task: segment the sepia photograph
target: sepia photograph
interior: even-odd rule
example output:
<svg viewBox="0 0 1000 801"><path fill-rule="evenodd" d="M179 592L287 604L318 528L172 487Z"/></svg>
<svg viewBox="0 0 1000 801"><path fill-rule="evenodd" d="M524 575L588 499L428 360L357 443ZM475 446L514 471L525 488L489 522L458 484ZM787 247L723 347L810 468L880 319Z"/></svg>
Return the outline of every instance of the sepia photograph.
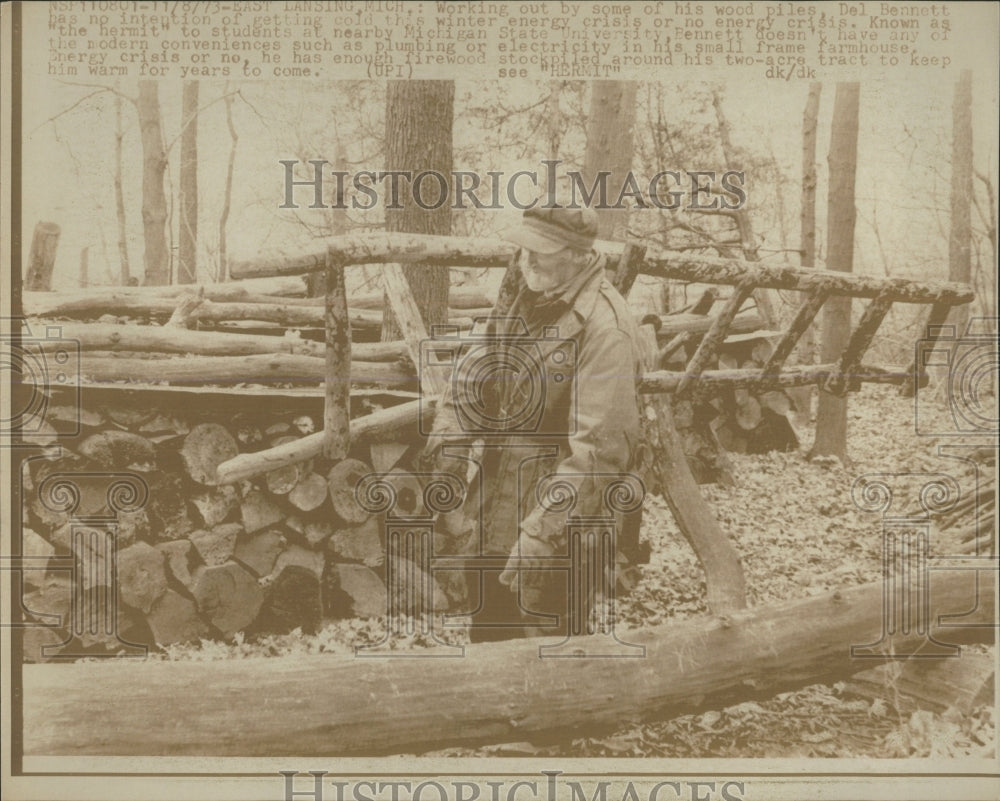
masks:
<svg viewBox="0 0 1000 801"><path fill-rule="evenodd" d="M0 455L2 459L2 767L5 798L274 799L288 801L763 801L769 799L996 799L1000 794L997 712L997 247L1000 5L981 3L616 2L66 2L4 5Z"/></svg>

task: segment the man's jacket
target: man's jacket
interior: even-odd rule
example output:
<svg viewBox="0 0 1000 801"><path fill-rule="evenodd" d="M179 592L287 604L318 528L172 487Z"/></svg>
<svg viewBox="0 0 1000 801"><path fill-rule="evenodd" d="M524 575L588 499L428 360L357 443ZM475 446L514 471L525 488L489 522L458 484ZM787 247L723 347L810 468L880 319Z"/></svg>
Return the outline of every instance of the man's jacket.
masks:
<svg viewBox="0 0 1000 801"><path fill-rule="evenodd" d="M432 445L480 441L484 443L480 472L485 499L471 493L465 511L472 535L461 551L485 554L509 554L521 530L562 550L568 518L621 517L614 512L634 502L629 498L641 484L628 476L640 440L637 382L641 374L638 335L633 316L622 296L606 281L604 258L598 257L554 298L531 293L522 285L508 313L492 319L484 334L470 333L436 413ZM467 470L460 460L452 460L450 469L457 474Z"/></svg>

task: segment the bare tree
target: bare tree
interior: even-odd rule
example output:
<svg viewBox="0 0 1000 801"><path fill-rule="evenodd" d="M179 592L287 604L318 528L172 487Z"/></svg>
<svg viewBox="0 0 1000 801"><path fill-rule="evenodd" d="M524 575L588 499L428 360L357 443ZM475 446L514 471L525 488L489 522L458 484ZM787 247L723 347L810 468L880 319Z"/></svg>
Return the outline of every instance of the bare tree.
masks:
<svg viewBox="0 0 1000 801"><path fill-rule="evenodd" d="M860 84L856 82L842 82L837 84L834 102L831 138L828 161L829 179L827 239L828 245L827 270L852 272L856 215L855 194ZM818 403L815 441L810 456L837 456L844 464L848 462L846 447L847 425L847 399L821 390ZM828 299L825 305L822 331L821 360L825 363L836 362L847 343L851 326L851 297L836 297Z"/></svg>
<svg viewBox="0 0 1000 801"><path fill-rule="evenodd" d="M951 220L949 238L949 280L971 284L971 249L972 245L971 202L973 194L972 86L971 70L962 70L956 83L953 104L953 117L950 202L951 206ZM949 321L954 324L959 335L965 332L969 316L969 305L954 306L949 315Z"/></svg>
<svg viewBox="0 0 1000 801"><path fill-rule="evenodd" d="M227 87L224 98L226 110L226 120L230 138L230 145L224 189L223 204L219 220L219 264L217 276L218 280L223 281L228 280L229 275L227 239L228 235L228 221L231 209L232 190L235 158L239 137L234 125L232 112L233 98Z"/></svg>
<svg viewBox="0 0 1000 801"><path fill-rule="evenodd" d="M199 83L196 79L183 82L182 95L182 129L181 134L179 219L180 235L177 283L193 283L197 281L198 211L198 123Z"/></svg>
<svg viewBox="0 0 1000 801"><path fill-rule="evenodd" d="M140 80L137 107L143 156L142 211L144 234L144 284L149 285L162 285L168 283L169 271L169 256L166 237L167 204L164 188L164 179L167 163L161 121L157 80Z"/></svg>
<svg viewBox="0 0 1000 801"><path fill-rule="evenodd" d="M122 105L123 97L119 92L115 92L115 111L116 117L115 140L115 160L114 189L118 236L118 248L120 264L120 274L119 278L121 286L128 286L131 282L131 273L127 242L128 242L126 217L123 188L123 144L124 132L122 116Z"/></svg>

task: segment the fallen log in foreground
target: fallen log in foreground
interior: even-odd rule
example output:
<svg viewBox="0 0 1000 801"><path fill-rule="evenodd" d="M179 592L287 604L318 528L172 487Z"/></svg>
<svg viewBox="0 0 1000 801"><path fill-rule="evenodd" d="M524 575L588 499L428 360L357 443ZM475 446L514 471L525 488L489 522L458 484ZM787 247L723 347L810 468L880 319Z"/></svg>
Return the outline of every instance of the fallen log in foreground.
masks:
<svg viewBox="0 0 1000 801"><path fill-rule="evenodd" d="M206 662L132 662L128 660L23 666L24 752L31 755L341 756L351 754L372 755L429 750L450 745L589 735L634 724L766 697L813 683L830 683L875 666L877 660L851 657L851 646L878 642L883 628L883 583L875 583L735 614L728 618L703 618L619 635L622 640L646 647L644 658L539 658L539 646L553 641L533 639L467 647L464 657L451 659L363 658L319 655ZM929 618L976 609L958 623L980 622L980 627L932 627L933 635L943 642L991 641L996 580L992 571L932 571ZM913 635L892 640L896 653L912 652L923 639ZM430 657L440 651L416 651Z"/></svg>

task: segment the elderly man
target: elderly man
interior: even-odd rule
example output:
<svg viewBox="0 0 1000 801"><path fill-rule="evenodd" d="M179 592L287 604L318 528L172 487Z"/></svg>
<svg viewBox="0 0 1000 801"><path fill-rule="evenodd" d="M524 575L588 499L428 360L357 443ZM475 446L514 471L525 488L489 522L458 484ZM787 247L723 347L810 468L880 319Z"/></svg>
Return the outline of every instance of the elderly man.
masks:
<svg viewBox="0 0 1000 801"><path fill-rule="evenodd" d="M551 569L553 557L568 556L567 521L608 515L605 494L610 485L633 468L639 437L637 382L641 372L637 330L627 303L605 278L605 259L591 250L597 231L597 215L592 209L531 208L507 238L521 248L514 260L521 276L509 271L504 285L520 284L510 308L489 322L487 358L472 349L460 360L438 412L434 433L445 441L478 438L486 445L480 462L485 494L481 507L465 510L466 531L451 531L464 553L482 556L510 555L505 568L473 572L468 606L478 609L473 618L473 639L511 636L529 622L536 633L553 634L585 630L577 619L582 605L569 603L568 571ZM482 529L475 524L481 510Z"/></svg>

